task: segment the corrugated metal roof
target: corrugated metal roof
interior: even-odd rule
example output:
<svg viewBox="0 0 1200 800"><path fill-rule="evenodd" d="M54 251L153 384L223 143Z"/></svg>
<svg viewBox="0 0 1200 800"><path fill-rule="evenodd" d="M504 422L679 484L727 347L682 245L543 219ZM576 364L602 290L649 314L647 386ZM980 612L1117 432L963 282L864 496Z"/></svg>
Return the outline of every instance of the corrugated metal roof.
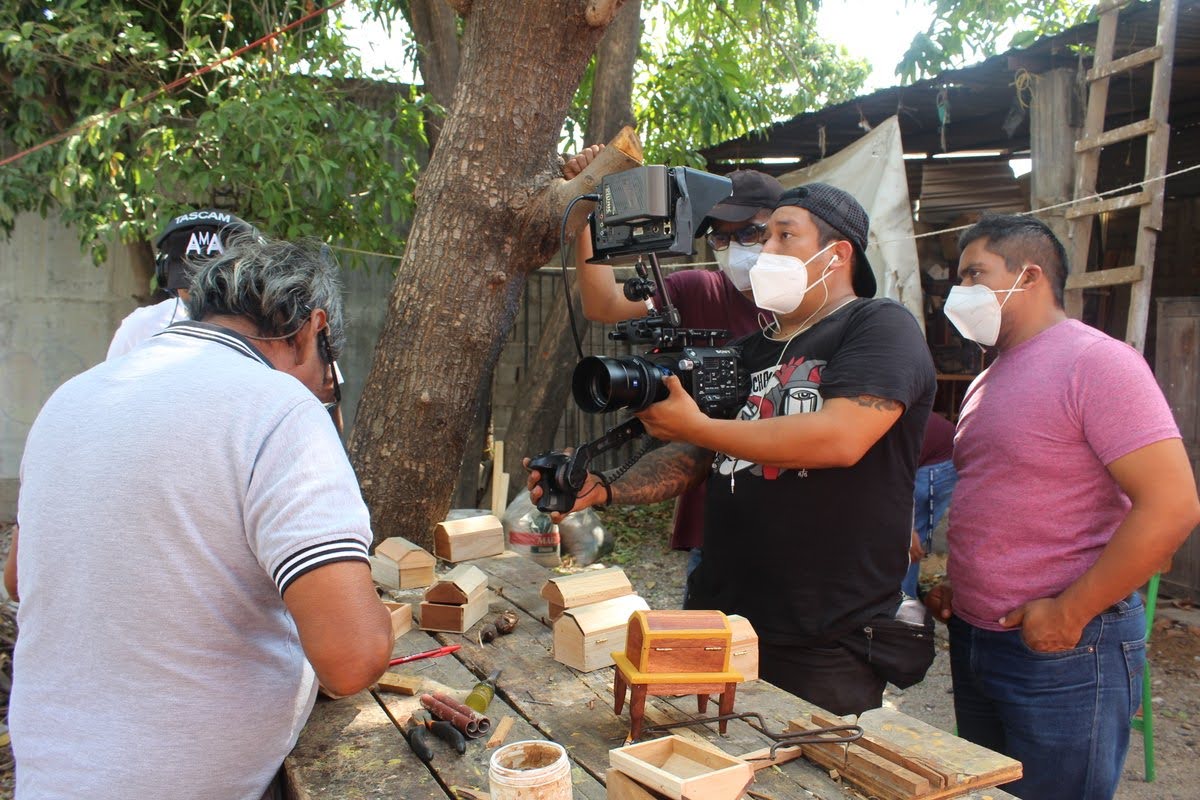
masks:
<svg viewBox="0 0 1200 800"><path fill-rule="evenodd" d="M1076 46L1093 47L1097 28L1094 21L1041 40L1028 47L993 57L970 67L949 71L908 86L888 88L794 118L702 151L712 171L722 172L767 158L800 158L800 164L757 164L764 171L777 173L812 163L845 147L864 133L864 125L873 125L898 114L906 154L970 150L1028 151L1029 144L1028 111L1018 99L1015 81L1023 69L1034 74L1057 68L1088 69L1091 58L1081 58ZM1169 171L1200 161L1200 142L1193 132L1200 123L1200 0L1182 0L1179 10L1170 110L1172 133ZM1114 77L1110 85L1107 112L1109 129L1147 117L1150 88L1150 68L1145 67ZM1153 45L1157 31L1158 1L1133 4L1121 11L1114 59ZM1111 188L1140 178L1139 144L1106 148L1101 171L1101 188ZM1200 179L1188 176L1168 183L1168 193L1200 194ZM941 93L950 118L943 131L939 123L938 100Z"/></svg>

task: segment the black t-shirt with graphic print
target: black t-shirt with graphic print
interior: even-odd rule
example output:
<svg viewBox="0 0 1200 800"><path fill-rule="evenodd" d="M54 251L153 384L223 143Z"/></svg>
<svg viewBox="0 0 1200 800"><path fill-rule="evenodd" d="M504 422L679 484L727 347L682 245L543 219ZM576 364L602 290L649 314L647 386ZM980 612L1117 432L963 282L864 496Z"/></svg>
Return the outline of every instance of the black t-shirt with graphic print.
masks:
<svg viewBox="0 0 1200 800"><path fill-rule="evenodd" d="M717 454L707 486L706 523L702 562L689 583L689 608L713 608L747 617L763 640L774 644L815 644L834 640L877 614L892 611L900 601L900 585L907 569L915 470L935 390L935 373L929 350L917 322L902 305L887 299L860 299L835 312L785 345L757 333L738 341L751 376L751 395L739 418L752 419L818 411L825 400L869 395L899 401L906 409L895 425L852 467L798 470L763 466Z"/></svg>

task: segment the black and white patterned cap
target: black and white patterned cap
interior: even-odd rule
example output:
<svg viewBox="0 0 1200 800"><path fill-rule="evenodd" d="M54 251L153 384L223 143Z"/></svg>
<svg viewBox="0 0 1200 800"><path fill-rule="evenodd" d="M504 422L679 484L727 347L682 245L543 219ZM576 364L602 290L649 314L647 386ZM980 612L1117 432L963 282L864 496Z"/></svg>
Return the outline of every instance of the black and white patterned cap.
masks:
<svg viewBox="0 0 1200 800"><path fill-rule="evenodd" d="M865 254L869 225L869 217L862 205L849 193L826 183L811 183L784 191L775 207L792 206L803 208L824 221L844 236L854 246L856 257L852 284L856 295L860 297L874 297L877 289L876 279Z"/></svg>

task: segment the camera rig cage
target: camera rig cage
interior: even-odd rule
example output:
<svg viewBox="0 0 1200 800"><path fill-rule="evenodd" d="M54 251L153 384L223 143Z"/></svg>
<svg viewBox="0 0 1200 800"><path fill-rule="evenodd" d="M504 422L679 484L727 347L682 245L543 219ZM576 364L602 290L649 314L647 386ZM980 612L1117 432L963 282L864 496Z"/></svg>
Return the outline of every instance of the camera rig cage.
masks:
<svg viewBox="0 0 1200 800"><path fill-rule="evenodd" d="M624 407L644 408L662 397L650 397L651 383L663 391L661 376L686 370L693 376L689 390L705 411L727 413L738 395L736 350L712 347L730 333L721 329L681 327L680 313L671 300L658 257L694 255L695 231L714 205L732 195L731 179L685 167L648 165L603 177L596 194L576 197L564 212L563 225L575 201L596 200L597 207L588 220L594 255L588 263L625 263L634 259L637 276L624 283L624 293L630 300L647 302L650 315L618 322L608 335L610 339L652 346L649 360L638 356L621 359L583 356L567 291L572 330L581 359L573 379L573 392L578 406L595 414ZM619 423L594 440L569 451L555 450L531 458L529 466L541 472L539 511L570 512L584 486L592 459L643 435L646 429L636 417ZM622 388L639 395L639 400L618 405L610 404L613 387L627 373L631 377ZM645 448L617 470L617 478L644 454ZM654 308L651 298L662 297L662 308ZM567 274L564 246L563 277L566 290Z"/></svg>

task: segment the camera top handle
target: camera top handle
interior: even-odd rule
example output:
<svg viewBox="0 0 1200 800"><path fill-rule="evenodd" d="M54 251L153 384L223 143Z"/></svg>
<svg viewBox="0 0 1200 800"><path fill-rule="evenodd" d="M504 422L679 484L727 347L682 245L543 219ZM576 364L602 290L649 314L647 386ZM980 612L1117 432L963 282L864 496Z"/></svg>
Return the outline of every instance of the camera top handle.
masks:
<svg viewBox="0 0 1200 800"><path fill-rule="evenodd" d="M530 459L529 468L537 470L542 474L537 484L543 491L536 507L541 511L566 513L570 512L585 484L589 466L593 458L633 440L645 432L644 424L636 418L631 418L613 427L591 442L581 445L571 453L560 450L550 451Z"/></svg>

